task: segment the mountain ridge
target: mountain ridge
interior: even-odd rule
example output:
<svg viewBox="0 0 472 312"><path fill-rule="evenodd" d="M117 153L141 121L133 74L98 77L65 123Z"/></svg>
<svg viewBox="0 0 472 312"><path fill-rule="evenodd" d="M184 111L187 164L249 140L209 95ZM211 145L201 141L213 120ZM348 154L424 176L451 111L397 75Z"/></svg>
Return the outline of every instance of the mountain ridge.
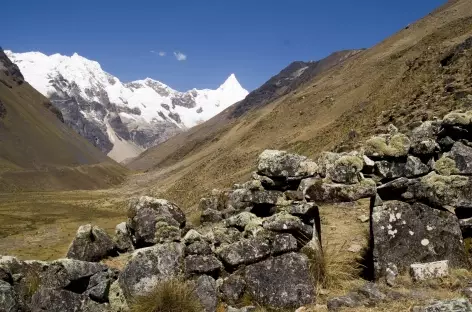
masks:
<svg viewBox="0 0 472 312"><path fill-rule="evenodd" d="M216 90L206 89L201 90L193 89L181 93L159 81L149 78L124 83L114 76L104 71L98 62L84 58L75 52L71 57L58 54L46 55L40 52L14 53L6 50L7 55L17 64L24 74L27 81L51 100L52 104L58 108L64 116L65 123L107 154L119 161L135 156L144 150L160 143L172 136L208 119L246 96L248 92L240 85L233 73Z"/></svg>

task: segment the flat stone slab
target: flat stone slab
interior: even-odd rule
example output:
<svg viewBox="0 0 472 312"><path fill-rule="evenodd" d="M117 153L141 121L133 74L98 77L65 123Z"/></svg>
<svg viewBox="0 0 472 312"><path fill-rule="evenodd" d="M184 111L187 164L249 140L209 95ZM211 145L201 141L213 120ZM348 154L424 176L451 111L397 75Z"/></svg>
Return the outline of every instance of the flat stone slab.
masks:
<svg viewBox="0 0 472 312"><path fill-rule="evenodd" d="M442 261L438 261L426 263L415 263L410 266L410 273L412 277L415 281L420 281L435 278L445 277L449 275L449 260L444 260Z"/></svg>

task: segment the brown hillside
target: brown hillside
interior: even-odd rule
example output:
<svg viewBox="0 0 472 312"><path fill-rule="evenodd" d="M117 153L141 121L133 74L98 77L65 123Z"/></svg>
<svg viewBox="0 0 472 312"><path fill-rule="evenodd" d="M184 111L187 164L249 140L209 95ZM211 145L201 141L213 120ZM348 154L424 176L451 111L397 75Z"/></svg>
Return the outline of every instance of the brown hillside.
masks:
<svg viewBox="0 0 472 312"><path fill-rule="evenodd" d="M61 122L62 115L50 105L49 101L24 81L23 77L18 69L6 56L0 48L0 192L25 191L87 189L104 188L118 183L123 180L127 170L107 157L68 127Z"/></svg>
<svg viewBox="0 0 472 312"><path fill-rule="evenodd" d="M446 112L455 109L470 107L472 103L472 38L472 2L467 0L451 1L421 20L405 28L379 44L352 57L332 68L321 73L295 90L258 109L252 111L235 120L230 118L237 104L205 123L173 138L163 144L144 153L130 163L129 168L149 171L144 174L136 176L128 185L138 193L147 189L186 206L194 205L202 195L213 188L227 186L245 177L253 170L254 160L262 150L268 148L285 149L313 156L323 150L341 150L354 147L366 137L377 131L383 130L389 123L393 123L404 130L418 121L440 117Z"/></svg>

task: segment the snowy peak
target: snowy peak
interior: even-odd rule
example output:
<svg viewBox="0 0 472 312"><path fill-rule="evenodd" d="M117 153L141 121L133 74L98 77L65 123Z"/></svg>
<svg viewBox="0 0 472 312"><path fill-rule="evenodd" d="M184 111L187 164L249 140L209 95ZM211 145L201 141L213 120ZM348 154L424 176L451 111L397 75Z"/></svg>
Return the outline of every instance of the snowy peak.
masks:
<svg viewBox="0 0 472 312"><path fill-rule="evenodd" d="M99 63L75 53L71 56L55 54L49 56L39 52L14 53L10 51L5 51L8 57L19 67L27 82L44 95L50 98L53 104L61 110L68 124L87 139L117 160L132 157L137 155L121 155L115 150L119 145L121 150L138 151L160 143L178 132L194 126L211 118L233 104L245 98L248 93L240 84L235 75L231 74L217 90L208 89L200 90L195 89L185 92L179 92L159 81L149 78L123 83L116 77L104 71Z"/></svg>

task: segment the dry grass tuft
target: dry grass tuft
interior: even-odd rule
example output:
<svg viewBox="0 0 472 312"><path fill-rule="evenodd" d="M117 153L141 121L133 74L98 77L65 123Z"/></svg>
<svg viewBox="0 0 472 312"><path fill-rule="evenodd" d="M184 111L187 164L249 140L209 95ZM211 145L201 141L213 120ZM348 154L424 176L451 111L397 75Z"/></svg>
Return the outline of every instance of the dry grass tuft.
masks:
<svg viewBox="0 0 472 312"><path fill-rule="evenodd" d="M194 287L188 282L177 279L172 279L170 280L160 282L151 292L143 296L136 297L130 308L130 312L201 312L204 310L194 292Z"/></svg>
<svg viewBox="0 0 472 312"><path fill-rule="evenodd" d="M358 261L350 255L346 251L346 242L342 244L333 244L326 240L323 244L323 253L306 253L310 260L310 272L317 286L317 292L321 289L326 289L330 290L344 287L348 283L358 279L361 273L362 268Z"/></svg>

